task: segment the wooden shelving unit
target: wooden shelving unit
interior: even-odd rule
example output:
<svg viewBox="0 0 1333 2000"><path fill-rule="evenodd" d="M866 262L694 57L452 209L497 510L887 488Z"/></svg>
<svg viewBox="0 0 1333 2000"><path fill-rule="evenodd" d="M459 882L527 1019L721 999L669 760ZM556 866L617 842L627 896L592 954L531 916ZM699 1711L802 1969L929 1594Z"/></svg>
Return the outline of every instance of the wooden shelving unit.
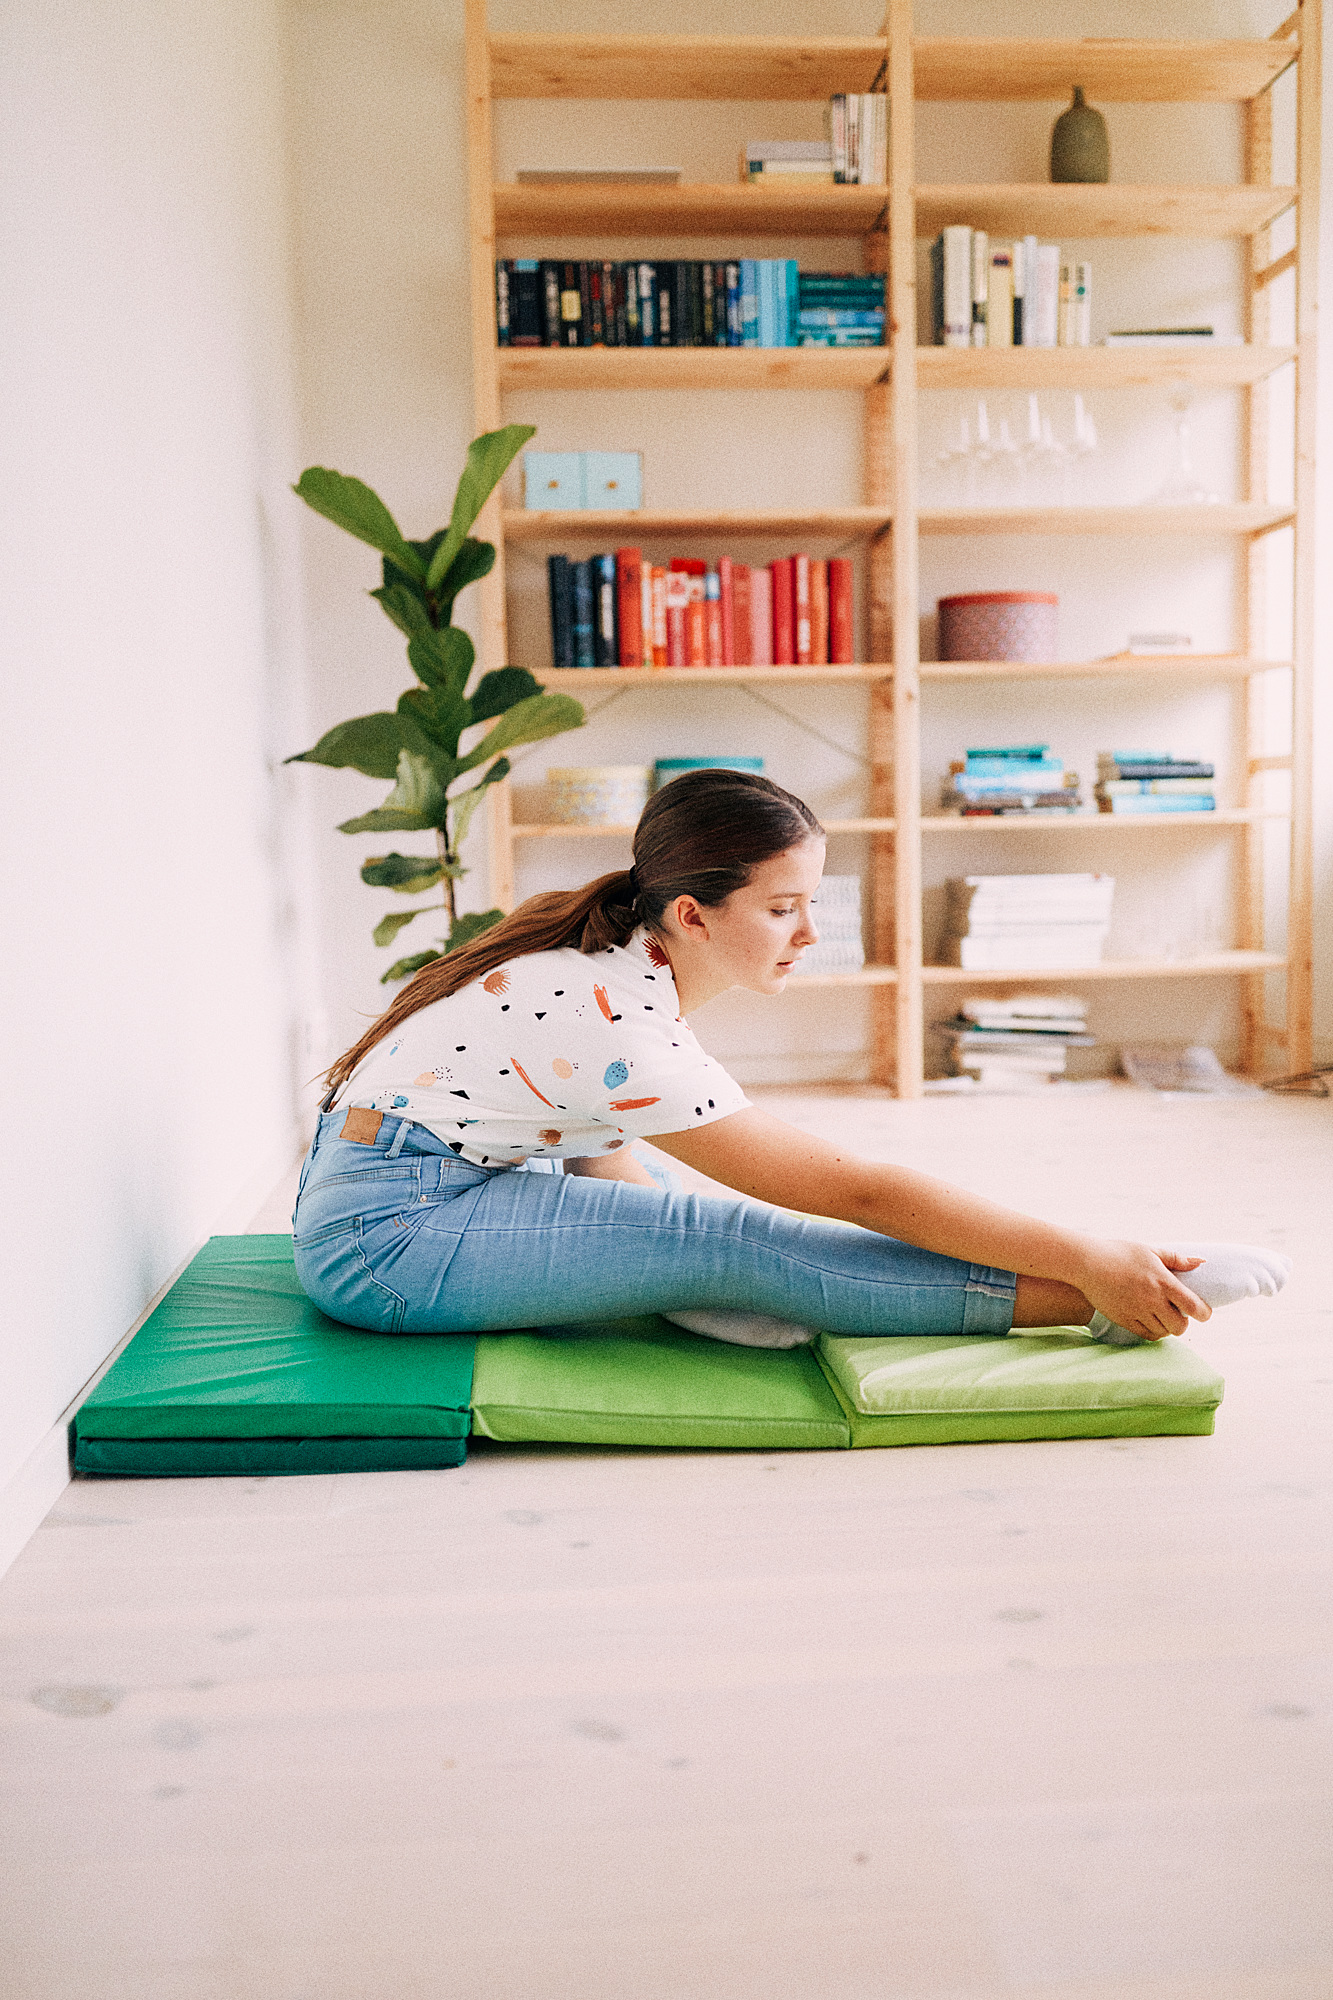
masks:
<svg viewBox="0 0 1333 2000"><path fill-rule="evenodd" d="M550 672L544 684L577 693L733 684L867 687L871 773L864 816L829 822L829 831L864 834L870 843L871 963L859 972L802 976L790 985L872 989L872 1076L909 1097L921 1088L924 992L939 987L1228 978L1244 982L1246 1067L1260 1069L1273 1042L1291 1070L1311 1064L1311 828L1315 267L1318 237L1320 0L1307 0L1271 39L1214 41L988 39L913 37L911 0L889 0L882 35L871 37L627 37L489 34L484 0L466 0L475 427L497 427L508 391L846 390L864 395L864 487L859 504L821 510L710 509L544 515L488 505L478 527L500 550L482 587L482 657L489 667L506 660L505 544L602 543L608 536L824 540L866 548L869 661L851 666ZM1135 679L1236 683L1246 698L1249 753L1244 800L1220 811L1141 818L1083 813L1064 819L965 819L921 812L919 720L923 688L957 682ZM719 236L731 238L862 236L865 269L886 271L891 344L878 350L497 350L493 331L493 264L498 238L639 239ZM918 655L917 552L919 535L1229 536L1248 547L1250 587L1239 651L1208 657L1119 657L1070 663L920 662ZM922 963L921 860L924 839L999 838L998 863L1012 834L1073 841L1072 861L1088 835L1225 833L1244 843L1243 889L1236 948L1189 959L1124 960L1036 973L978 973ZM1181 381L1245 396L1249 459L1243 498L1223 507L919 508L916 487L918 395L927 390L1111 389ZM1209 349L917 349L914 243L956 220L1002 235L1223 237L1245 241L1250 276L1246 343ZM874 88L888 91L891 147L887 187L790 189L697 183L668 188L532 187L494 183L491 117L495 98L807 100ZM1244 107L1247 170L1239 186L917 185L914 162L914 102L1063 99L1077 83L1102 102L1232 102ZM490 796L492 895L511 901L516 845L592 839L626 846L632 829L515 824L507 784ZM1293 660L1264 657L1261 548L1270 532L1295 526ZM1276 503L1266 490L1268 387L1276 372L1296 364L1296 503ZM1265 950L1263 829L1291 823L1286 955ZM1270 85L1298 65L1298 187L1273 185ZM1291 680L1294 749L1290 758L1264 755L1264 689L1275 672ZM1288 268L1298 277L1296 345L1269 340L1269 284ZM1291 770L1290 812L1266 804L1262 778L1275 767ZM1286 972L1285 1025L1266 1019L1265 976ZM1295 208L1296 249L1274 258L1270 225Z"/></svg>

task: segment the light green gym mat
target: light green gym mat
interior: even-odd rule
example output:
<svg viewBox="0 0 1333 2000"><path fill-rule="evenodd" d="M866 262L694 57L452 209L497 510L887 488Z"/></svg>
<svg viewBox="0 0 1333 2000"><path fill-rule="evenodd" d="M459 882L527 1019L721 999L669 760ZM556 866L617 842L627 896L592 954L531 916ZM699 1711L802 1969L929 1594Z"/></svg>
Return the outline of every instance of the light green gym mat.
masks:
<svg viewBox="0 0 1333 2000"><path fill-rule="evenodd" d="M473 1431L506 1442L556 1442L645 1447L702 1447L720 1449L845 1448L850 1442L848 1421L810 1347L773 1351L722 1344L688 1333L654 1315L592 1325L478 1337L472 1389Z"/></svg>
<svg viewBox="0 0 1333 2000"><path fill-rule="evenodd" d="M1224 1379L1193 1350L1174 1338L1132 1347L1116 1347L1091 1341L1081 1328L1065 1328L1034 1336L948 1336L875 1338L822 1335L816 1351L846 1416L853 1447L939 1443L1212 1433Z"/></svg>
<svg viewBox="0 0 1333 2000"><path fill-rule="evenodd" d="M413 1469L458 1465L465 1459L474 1338L456 1335L382 1335L331 1322L307 1299L296 1276L290 1235L246 1235L210 1238L81 1407L72 1423L75 1471L110 1476L193 1476Z"/></svg>

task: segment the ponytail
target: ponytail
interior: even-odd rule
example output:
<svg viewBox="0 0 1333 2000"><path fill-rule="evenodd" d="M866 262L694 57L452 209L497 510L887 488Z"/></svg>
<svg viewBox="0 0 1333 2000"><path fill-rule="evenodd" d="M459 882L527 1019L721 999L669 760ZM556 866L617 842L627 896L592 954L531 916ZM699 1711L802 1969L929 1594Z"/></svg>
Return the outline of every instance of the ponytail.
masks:
<svg viewBox="0 0 1333 2000"><path fill-rule="evenodd" d="M375 1046L417 1011L447 997L515 957L571 947L588 954L626 944L640 923L655 931L669 906L681 895L690 895L707 907L715 907L747 882L754 866L810 838L824 836L817 818L804 803L766 778L748 772L707 769L683 775L652 795L635 830L633 867L601 876L578 890L544 892L531 897L481 936L423 967L363 1035L326 1073L330 1097L340 1090Z"/></svg>

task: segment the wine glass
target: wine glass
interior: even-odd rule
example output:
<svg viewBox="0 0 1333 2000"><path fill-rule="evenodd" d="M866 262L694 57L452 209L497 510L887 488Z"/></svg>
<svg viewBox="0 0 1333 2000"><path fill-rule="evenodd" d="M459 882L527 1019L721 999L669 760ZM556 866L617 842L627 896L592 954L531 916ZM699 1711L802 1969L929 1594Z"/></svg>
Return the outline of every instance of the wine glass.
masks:
<svg viewBox="0 0 1333 2000"><path fill-rule="evenodd" d="M1153 496L1149 504L1170 506L1218 505L1219 496L1204 486L1197 478L1192 463L1189 414L1193 401L1194 387L1186 382L1173 387L1169 396L1170 406L1175 413L1175 463L1166 481Z"/></svg>

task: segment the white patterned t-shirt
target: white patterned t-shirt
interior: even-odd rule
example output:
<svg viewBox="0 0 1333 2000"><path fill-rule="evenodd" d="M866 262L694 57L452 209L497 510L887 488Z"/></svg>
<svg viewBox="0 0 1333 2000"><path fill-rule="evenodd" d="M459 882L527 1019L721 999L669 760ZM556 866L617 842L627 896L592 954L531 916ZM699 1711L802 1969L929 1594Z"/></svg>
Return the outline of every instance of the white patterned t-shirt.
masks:
<svg viewBox="0 0 1333 2000"><path fill-rule="evenodd" d="M748 1105L742 1089L700 1047L681 1015L670 964L654 938L641 926L624 945L585 955L573 947L516 956L458 991L419 1010L369 1053L350 1081L345 1104L403 1116L428 1128L465 1160L491 1167L516 1164L529 1157L575 1158L615 1152L630 1140L702 1127Z"/></svg>

